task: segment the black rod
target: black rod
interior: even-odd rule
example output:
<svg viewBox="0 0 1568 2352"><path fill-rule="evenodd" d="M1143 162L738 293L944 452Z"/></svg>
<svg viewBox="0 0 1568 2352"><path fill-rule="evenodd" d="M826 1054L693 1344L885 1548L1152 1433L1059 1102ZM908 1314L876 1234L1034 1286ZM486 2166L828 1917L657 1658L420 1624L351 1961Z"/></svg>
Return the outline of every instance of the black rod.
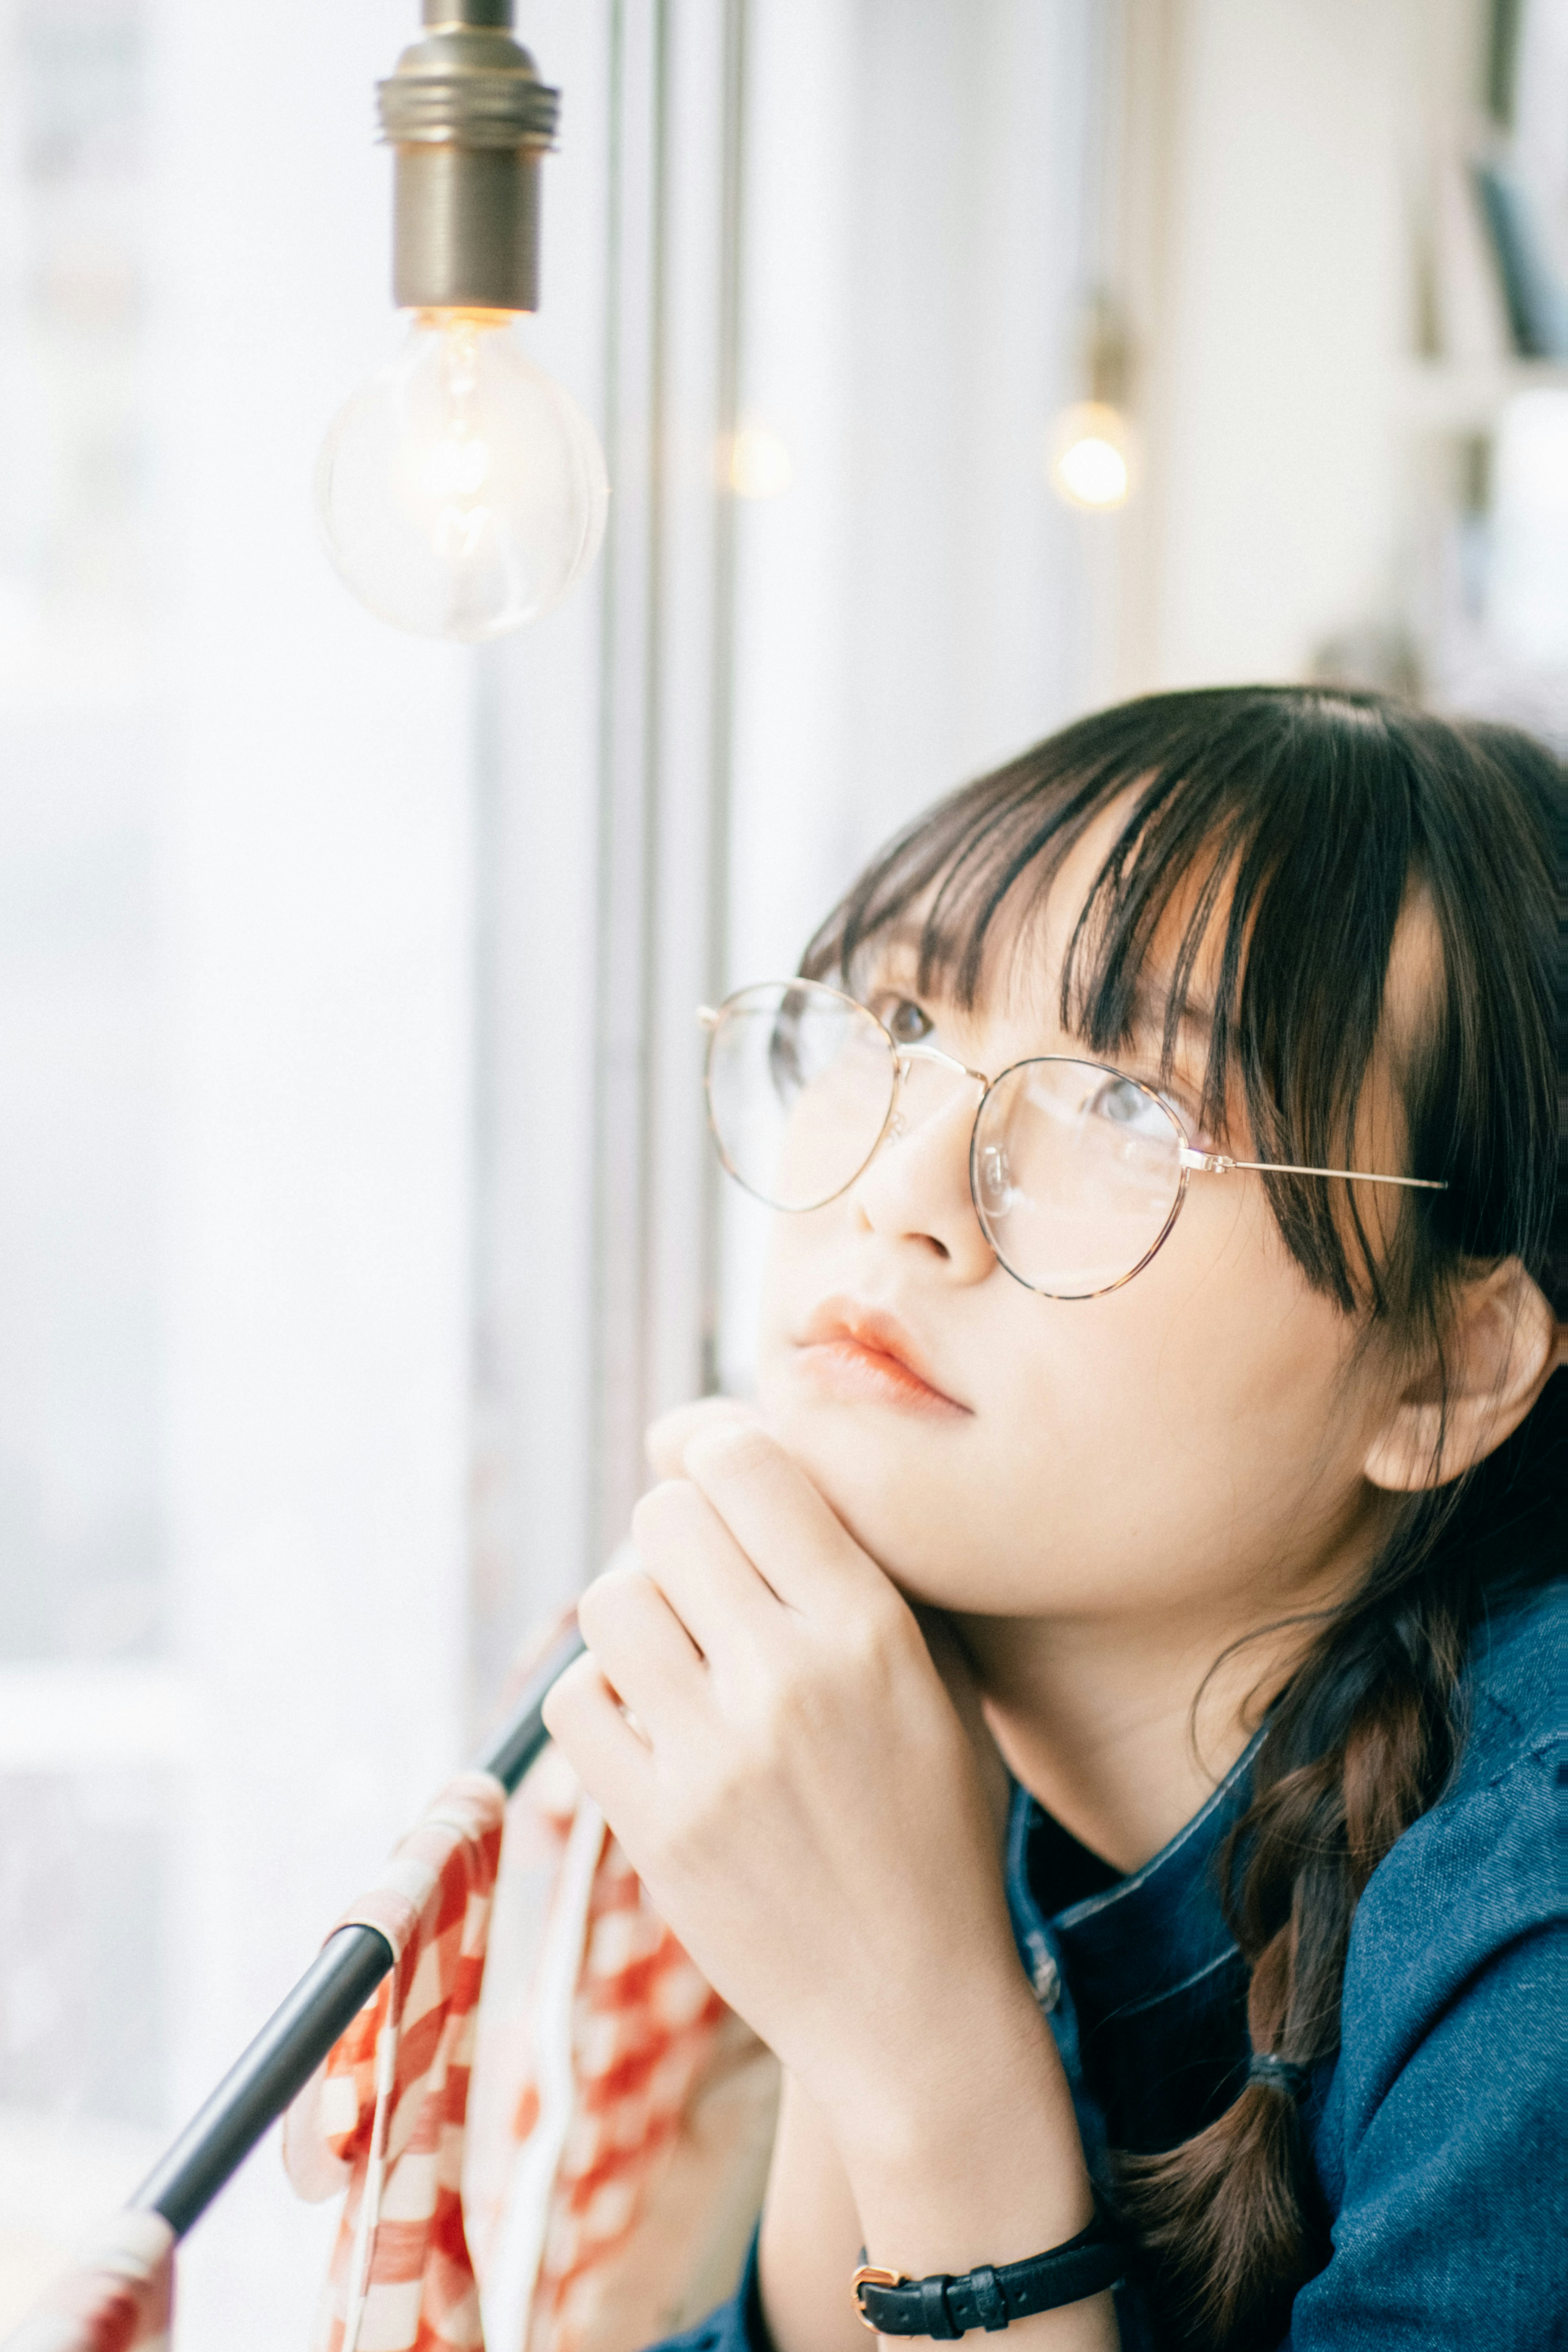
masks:
<svg viewBox="0 0 1568 2352"><path fill-rule="evenodd" d="M514 1791L548 1743L549 1736L542 1724L542 1706L550 1689L585 1647L574 1622L530 1677L511 1711L474 1760L473 1769L489 1773L502 1784L509 1795Z"/></svg>
<svg viewBox="0 0 1568 2352"><path fill-rule="evenodd" d="M334 1933L313 1963L130 2201L134 2208L161 2212L178 2238L184 2236L300 2091L393 1966L392 1948L376 1929L354 1924ZM531 1675L510 1712L475 1761L473 1769L489 1772L511 1794L548 1742L542 1709L549 1689L584 1646L574 1624Z"/></svg>
<svg viewBox="0 0 1568 2352"><path fill-rule="evenodd" d="M392 1967L394 1954L384 1937L370 1927L351 1926L331 1937L314 1962L132 2200L133 2206L159 2210L181 2237L212 2201L279 2115L288 2106Z"/></svg>

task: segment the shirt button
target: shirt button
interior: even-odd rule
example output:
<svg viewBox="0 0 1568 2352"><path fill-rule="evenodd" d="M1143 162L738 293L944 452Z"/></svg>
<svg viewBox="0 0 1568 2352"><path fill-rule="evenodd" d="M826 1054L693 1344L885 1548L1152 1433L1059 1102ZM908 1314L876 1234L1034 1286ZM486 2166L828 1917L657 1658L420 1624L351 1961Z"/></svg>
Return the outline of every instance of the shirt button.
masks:
<svg viewBox="0 0 1568 2352"><path fill-rule="evenodd" d="M1032 1986L1042 2011L1048 2013L1057 2006L1060 1992L1060 1980L1057 1964L1049 1952L1043 1952L1035 1960L1032 1971Z"/></svg>

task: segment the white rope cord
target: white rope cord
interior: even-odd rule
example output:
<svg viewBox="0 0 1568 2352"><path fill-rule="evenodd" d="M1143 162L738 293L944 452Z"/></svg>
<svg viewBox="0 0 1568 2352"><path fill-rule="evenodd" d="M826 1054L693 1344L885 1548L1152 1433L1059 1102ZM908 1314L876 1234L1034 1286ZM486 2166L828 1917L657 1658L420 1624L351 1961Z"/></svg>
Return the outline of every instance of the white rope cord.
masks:
<svg viewBox="0 0 1568 2352"><path fill-rule="evenodd" d="M368 2294L371 2268L379 2225L400 2030L398 1969L394 1969L386 2011L378 2035L376 2059L376 2104L373 2119L370 2149L349 2282L347 2315L341 2352L355 2352Z"/></svg>
<svg viewBox="0 0 1568 2352"><path fill-rule="evenodd" d="M523 2352L544 2240L552 2189L575 2109L576 2086L573 2050L573 2011L584 1946L589 1909L605 1824L598 1807L584 1794L578 1802L563 1860L554 1914L538 1973L536 2062L540 2112L532 2131L514 2167L491 2261L487 2264L480 2288L485 2339L494 2352Z"/></svg>

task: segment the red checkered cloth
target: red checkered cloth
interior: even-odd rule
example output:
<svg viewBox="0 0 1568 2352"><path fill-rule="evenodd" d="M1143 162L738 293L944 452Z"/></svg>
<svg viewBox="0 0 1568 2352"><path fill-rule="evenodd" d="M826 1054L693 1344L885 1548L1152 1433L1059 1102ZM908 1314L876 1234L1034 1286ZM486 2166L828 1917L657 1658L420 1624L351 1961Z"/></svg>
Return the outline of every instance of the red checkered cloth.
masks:
<svg viewBox="0 0 1568 2352"><path fill-rule="evenodd" d="M5 2338L4 2352L167 2352L172 2300L174 2232L160 2214L144 2210L127 2210L119 2215L82 2261L50 2290L36 2310Z"/></svg>
<svg viewBox="0 0 1568 2352"><path fill-rule="evenodd" d="M504 1817L500 1785L480 1773L456 1780L397 1851L386 1878L346 1916L383 1927L402 1957L390 1988L353 2025L288 2118L284 2149L291 2180L306 2197L349 2189L312 2352L634 2352L689 2324L732 2293L762 2200L776 2113L778 2068L771 2053L710 1988L662 1919L562 1754L549 1748ZM514 1693L564 1630L557 1620L521 1654L511 1676Z"/></svg>
<svg viewBox="0 0 1568 2352"><path fill-rule="evenodd" d="M398 1851L387 1880L350 1914L392 1934L403 1956L389 1990L355 2021L289 2117L285 2156L294 2185L308 2197L349 2192L313 2345L320 2352L634 2352L700 2315L731 2291L761 2197L776 2096L776 2066L756 2038L720 2000L656 1912L597 1811L552 1753L516 1804L500 1854L500 1935L481 2016L476 2018L496 1888L501 1797L482 1774L456 1781ZM531 1972L513 1948L543 1913ZM472 2063L478 2116L464 2144ZM542 1901L542 1862L553 1882Z"/></svg>
<svg viewBox="0 0 1568 2352"><path fill-rule="evenodd" d="M535 1775L525 1801L556 1844L559 1859L550 1916L526 2012L524 2061L511 2108L512 2151L499 2200L483 2201L484 2151L474 2149L468 2198L491 2352L633 2352L700 2316L732 2289L761 2198L776 2097L776 2064L747 2026L724 2005L657 1912L595 1808L577 1792L562 1758L553 1754Z"/></svg>
<svg viewBox="0 0 1568 2352"><path fill-rule="evenodd" d="M500 1783L486 1773L455 1779L398 1847L384 1876L338 1925L360 1922L382 1930L397 1961L375 2000L354 2021L288 2116L284 2158L295 2189L310 2199L348 2189L347 2200L312 2342L321 2352L483 2352L478 2294L464 2229L460 2185L470 2060L506 1799Z"/></svg>

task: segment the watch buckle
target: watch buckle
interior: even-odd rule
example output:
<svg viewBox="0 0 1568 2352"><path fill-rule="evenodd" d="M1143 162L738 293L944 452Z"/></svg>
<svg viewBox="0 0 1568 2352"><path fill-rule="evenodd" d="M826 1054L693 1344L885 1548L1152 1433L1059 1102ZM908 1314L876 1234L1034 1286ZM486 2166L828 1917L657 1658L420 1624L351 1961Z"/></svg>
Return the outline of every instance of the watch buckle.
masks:
<svg viewBox="0 0 1568 2352"><path fill-rule="evenodd" d="M863 2265L855 2271L850 2281L851 2298L857 2316L868 2332L879 2333L876 2323L867 2315L860 2298L860 2289L864 2284L893 2288L908 2284L907 2276L881 2267Z"/></svg>

